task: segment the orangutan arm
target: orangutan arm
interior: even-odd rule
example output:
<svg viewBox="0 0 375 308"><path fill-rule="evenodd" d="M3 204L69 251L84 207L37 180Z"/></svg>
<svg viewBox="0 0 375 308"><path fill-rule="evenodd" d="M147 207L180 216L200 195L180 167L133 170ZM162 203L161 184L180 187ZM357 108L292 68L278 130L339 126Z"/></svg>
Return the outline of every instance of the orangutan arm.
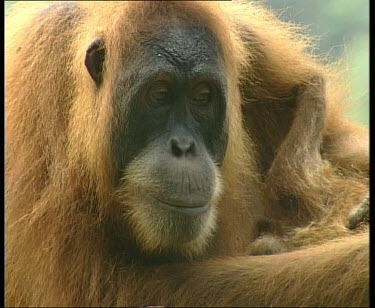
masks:
<svg viewBox="0 0 375 308"><path fill-rule="evenodd" d="M273 306L323 306L360 307L369 305L369 279L368 260L369 254L368 233L357 236L353 236L297 251L278 255L226 258L188 264L170 264L148 271L136 271L129 276L124 273L123 278L123 294L118 296L117 305L130 305L201 306L244 306L248 307ZM128 284L139 286L132 288L132 294L125 294Z"/></svg>

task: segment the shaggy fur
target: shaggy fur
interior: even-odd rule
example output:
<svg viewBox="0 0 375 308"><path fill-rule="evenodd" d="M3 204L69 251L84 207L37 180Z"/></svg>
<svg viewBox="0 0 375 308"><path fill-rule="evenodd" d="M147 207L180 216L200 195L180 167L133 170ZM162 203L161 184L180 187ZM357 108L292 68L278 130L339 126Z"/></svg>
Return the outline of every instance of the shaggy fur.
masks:
<svg viewBox="0 0 375 308"><path fill-rule="evenodd" d="M366 224L349 231L344 225L353 208L360 209L358 222L366 218L366 208L360 204L368 194L368 138L365 130L347 121L341 112L339 84L330 82L335 77L306 52L307 40L292 26L278 20L269 12L255 4L203 2L94 2L21 3L7 19L6 28L6 306L117 306L144 305L201 306L368 306L368 236ZM129 67L141 65L139 37L156 23L168 21L169 15L181 20L203 24L214 33L221 46L228 83L229 137L225 159L217 175L219 181L215 215L200 238L179 250L189 262L174 257L173 252L162 258L142 254L143 249L163 252L164 242L153 238L152 228L140 213L130 210L138 205L131 192L139 185L153 185L138 173L135 161L125 175L127 186L115 187L114 168L110 153L111 132L118 126L118 105L112 95ZM104 37L107 50L102 83L99 91L87 71L84 62L86 49L96 37ZM295 249L302 246L300 250L269 256L247 256ZM124 95L131 95L131 85L124 84Z"/></svg>

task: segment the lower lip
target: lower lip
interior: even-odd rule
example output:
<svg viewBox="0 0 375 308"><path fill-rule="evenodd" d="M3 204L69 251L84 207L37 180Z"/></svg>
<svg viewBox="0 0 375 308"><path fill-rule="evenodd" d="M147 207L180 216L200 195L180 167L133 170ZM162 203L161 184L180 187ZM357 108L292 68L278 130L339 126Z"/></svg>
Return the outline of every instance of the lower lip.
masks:
<svg viewBox="0 0 375 308"><path fill-rule="evenodd" d="M167 209L175 212L184 214L192 216L196 216L204 213L207 212L210 207L210 204L202 205L204 206L192 207L187 207L174 205L166 203L157 199L156 200L158 201L158 205L159 205Z"/></svg>

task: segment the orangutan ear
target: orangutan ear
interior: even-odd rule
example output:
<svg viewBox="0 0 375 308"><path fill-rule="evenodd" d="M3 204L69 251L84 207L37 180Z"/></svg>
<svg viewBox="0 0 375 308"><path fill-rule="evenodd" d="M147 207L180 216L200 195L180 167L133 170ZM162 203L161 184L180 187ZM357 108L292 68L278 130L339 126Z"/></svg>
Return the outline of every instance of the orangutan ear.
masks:
<svg viewBox="0 0 375 308"><path fill-rule="evenodd" d="M98 87L101 83L102 82L103 64L105 57L105 47L104 42L102 38L96 38L90 45L87 50L86 53L85 61L85 65L90 75Z"/></svg>

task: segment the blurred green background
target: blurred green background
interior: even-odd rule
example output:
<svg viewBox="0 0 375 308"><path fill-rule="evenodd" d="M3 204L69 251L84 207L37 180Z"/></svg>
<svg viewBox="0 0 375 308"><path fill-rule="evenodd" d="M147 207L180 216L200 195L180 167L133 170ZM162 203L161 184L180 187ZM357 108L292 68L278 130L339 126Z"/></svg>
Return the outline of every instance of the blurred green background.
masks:
<svg viewBox="0 0 375 308"><path fill-rule="evenodd" d="M276 12L280 19L308 26L305 33L320 37L316 42L316 49L314 53L327 56L330 61L334 61L338 59L343 59L343 72L349 81L350 96L354 103L349 112L349 117L355 121L369 126L369 0L263 0L262 3L267 7Z"/></svg>
<svg viewBox="0 0 375 308"><path fill-rule="evenodd" d="M344 59L344 71L350 83L350 94L352 99L355 103L349 112L349 117L358 122L368 126L369 122L369 0L257 0L262 2L265 6L276 12L282 20L289 21L308 26L305 32L320 38L317 42L315 53L327 56L330 61L334 61L338 59ZM5 7L6 11L17 1L5 1Z"/></svg>

